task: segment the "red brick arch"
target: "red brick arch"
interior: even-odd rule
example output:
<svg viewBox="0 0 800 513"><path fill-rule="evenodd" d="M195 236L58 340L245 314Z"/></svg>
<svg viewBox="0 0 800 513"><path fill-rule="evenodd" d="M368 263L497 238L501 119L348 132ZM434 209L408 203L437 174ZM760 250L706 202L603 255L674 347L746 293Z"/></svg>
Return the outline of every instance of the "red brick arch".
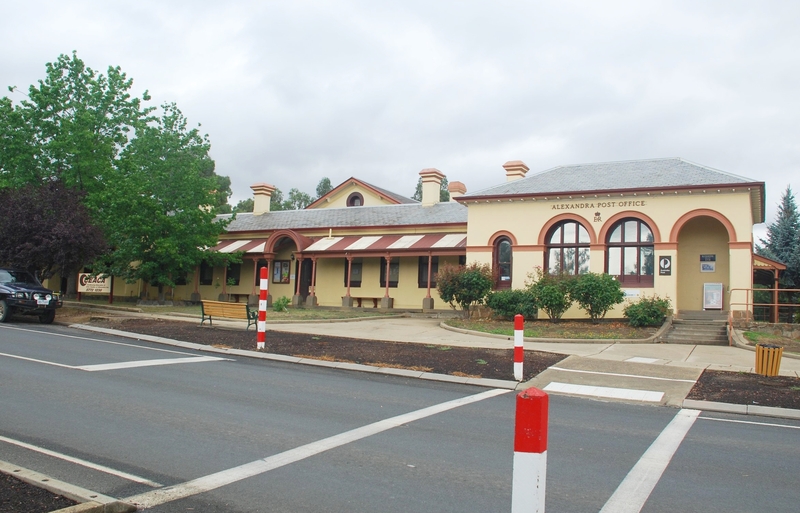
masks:
<svg viewBox="0 0 800 513"><path fill-rule="evenodd" d="M515 236L510 232L503 230L496 232L490 236L488 245L493 247L496 241L501 237L507 237L511 242L512 246L516 246L518 244Z"/></svg>

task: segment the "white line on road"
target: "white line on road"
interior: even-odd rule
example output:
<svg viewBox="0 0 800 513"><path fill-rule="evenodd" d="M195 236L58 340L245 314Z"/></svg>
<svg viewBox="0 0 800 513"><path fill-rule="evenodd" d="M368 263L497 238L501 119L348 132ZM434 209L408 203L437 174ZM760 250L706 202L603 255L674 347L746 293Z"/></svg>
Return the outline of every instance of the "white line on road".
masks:
<svg viewBox="0 0 800 513"><path fill-rule="evenodd" d="M76 370L81 370L90 372L131 368L166 365L185 363L199 363L217 361L233 361L233 359L207 356L203 356L182 358L144 360L112 363L108 364L98 364L78 366L74 366L43 360L2 353L0 353L1 356L69 369Z"/></svg>
<svg viewBox="0 0 800 513"><path fill-rule="evenodd" d="M543 388L544 391L585 396L627 400L651 402L660 402L664 396L664 392L642 390L610 387L571 384L556 382L552 382Z"/></svg>
<svg viewBox="0 0 800 513"><path fill-rule="evenodd" d="M37 330L5 326L0 325L0 329L5 329L12 330L64 338L83 340L102 343L106 344L123 346L147 350L177 354L190 355L194 354L184 351L180 351L153 347L149 347L128 343L117 342L95 338L42 331Z"/></svg>
<svg viewBox="0 0 800 513"><path fill-rule="evenodd" d="M133 361L104 364L87 365L74 367L75 369L92 372L99 371L133 368L188 363L197 363L230 360L225 358L206 356L198 356L200 357L165 359L160 359Z"/></svg>
<svg viewBox="0 0 800 513"><path fill-rule="evenodd" d="M733 423L747 424L761 426L774 427L794 429L800 429L800 426L796 426L783 424L768 423L764 422L748 421L728 419L724 419L711 417L700 417L700 419L713 421Z"/></svg>
<svg viewBox="0 0 800 513"><path fill-rule="evenodd" d="M145 478L87 461L23 442L2 436L0 436L0 441L53 457L112 475L134 482L157 488L163 485Z"/></svg>
<svg viewBox="0 0 800 513"><path fill-rule="evenodd" d="M624 377L655 380L682 382L691 383L695 383L697 380L672 378L668 378L649 376L627 374L593 371L562 368L553 366L548 368L548 370L554 370L567 372L591 374L612 376L619 377Z"/></svg>
<svg viewBox="0 0 800 513"><path fill-rule="evenodd" d="M639 513L647 500L688 432L701 412L697 410L682 409L665 428L627 475L623 481L601 510L600 513Z"/></svg>
<svg viewBox="0 0 800 513"><path fill-rule="evenodd" d="M510 390L495 389L432 406L377 422L265 458L179 484L126 498L121 500L135 505L141 509L155 506L215 489L304 459L414 421L462 406L507 393Z"/></svg>

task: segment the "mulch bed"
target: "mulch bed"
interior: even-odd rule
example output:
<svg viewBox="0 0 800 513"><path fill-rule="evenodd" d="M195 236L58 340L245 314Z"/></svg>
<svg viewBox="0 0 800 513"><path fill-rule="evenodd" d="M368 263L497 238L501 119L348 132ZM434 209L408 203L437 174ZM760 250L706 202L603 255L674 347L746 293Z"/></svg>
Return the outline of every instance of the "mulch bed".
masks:
<svg viewBox="0 0 800 513"><path fill-rule="evenodd" d="M0 513L45 513L72 506L77 504L77 502L20 480L10 475L0 472Z"/></svg>
<svg viewBox="0 0 800 513"><path fill-rule="evenodd" d="M800 378L784 376L767 377L751 373L705 370L687 397L689 399L749 405L756 405L796 409L800 409Z"/></svg>
<svg viewBox="0 0 800 513"><path fill-rule="evenodd" d="M395 367L458 376L513 380L513 349L505 350L455 347L412 343L374 341L368 340L275 331L269 330L266 335L266 352L277 354L325 360L356 363L384 367ZM207 345L256 351L256 332L251 331L216 328L191 323L150 319L129 319L91 323L115 329ZM531 379L544 370L564 359L567 355L526 350L523 367L525 380Z"/></svg>

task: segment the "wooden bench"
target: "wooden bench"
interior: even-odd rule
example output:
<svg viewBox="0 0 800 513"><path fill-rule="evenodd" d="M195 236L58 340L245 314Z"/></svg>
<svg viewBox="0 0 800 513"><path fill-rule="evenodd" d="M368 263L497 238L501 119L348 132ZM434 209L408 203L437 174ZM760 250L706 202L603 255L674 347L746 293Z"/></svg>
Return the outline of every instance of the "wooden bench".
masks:
<svg viewBox="0 0 800 513"><path fill-rule="evenodd" d="M201 327L205 320L209 319L209 324L213 326L213 318L226 318L247 320L248 324L246 329L249 330L250 325L256 325L258 318L258 312L250 309L248 303L235 303L205 300L201 300Z"/></svg>
<svg viewBox="0 0 800 513"><path fill-rule="evenodd" d="M351 296L352 299L357 303L357 307L361 308L362 306L362 301L365 300L372 300L373 304L373 308L378 308L379 301L383 298L381 297L361 297Z"/></svg>

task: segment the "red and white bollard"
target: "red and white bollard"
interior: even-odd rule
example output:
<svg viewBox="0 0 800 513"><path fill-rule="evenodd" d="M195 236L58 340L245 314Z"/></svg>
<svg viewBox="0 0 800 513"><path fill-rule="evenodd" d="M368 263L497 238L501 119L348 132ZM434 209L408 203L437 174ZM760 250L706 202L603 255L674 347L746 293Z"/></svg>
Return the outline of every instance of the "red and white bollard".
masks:
<svg viewBox="0 0 800 513"><path fill-rule="evenodd" d="M260 270L260 287L258 316L257 329L257 349L265 349L266 316L268 285L268 271L267 267L262 267Z"/></svg>
<svg viewBox="0 0 800 513"><path fill-rule="evenodd" d="M547 450L548 394L536 388L530 388L517 395L516 408L512 489L512 513L545 513L546 460Z"/></svg>
<svg viewBox="0 0 800 513"><path fill-rule="evenodd" d="M514 319L514 376L516 381L522 381L523 378L524 346L523 348L524 329L523 316L519 314L517 314Z"/></svg>

